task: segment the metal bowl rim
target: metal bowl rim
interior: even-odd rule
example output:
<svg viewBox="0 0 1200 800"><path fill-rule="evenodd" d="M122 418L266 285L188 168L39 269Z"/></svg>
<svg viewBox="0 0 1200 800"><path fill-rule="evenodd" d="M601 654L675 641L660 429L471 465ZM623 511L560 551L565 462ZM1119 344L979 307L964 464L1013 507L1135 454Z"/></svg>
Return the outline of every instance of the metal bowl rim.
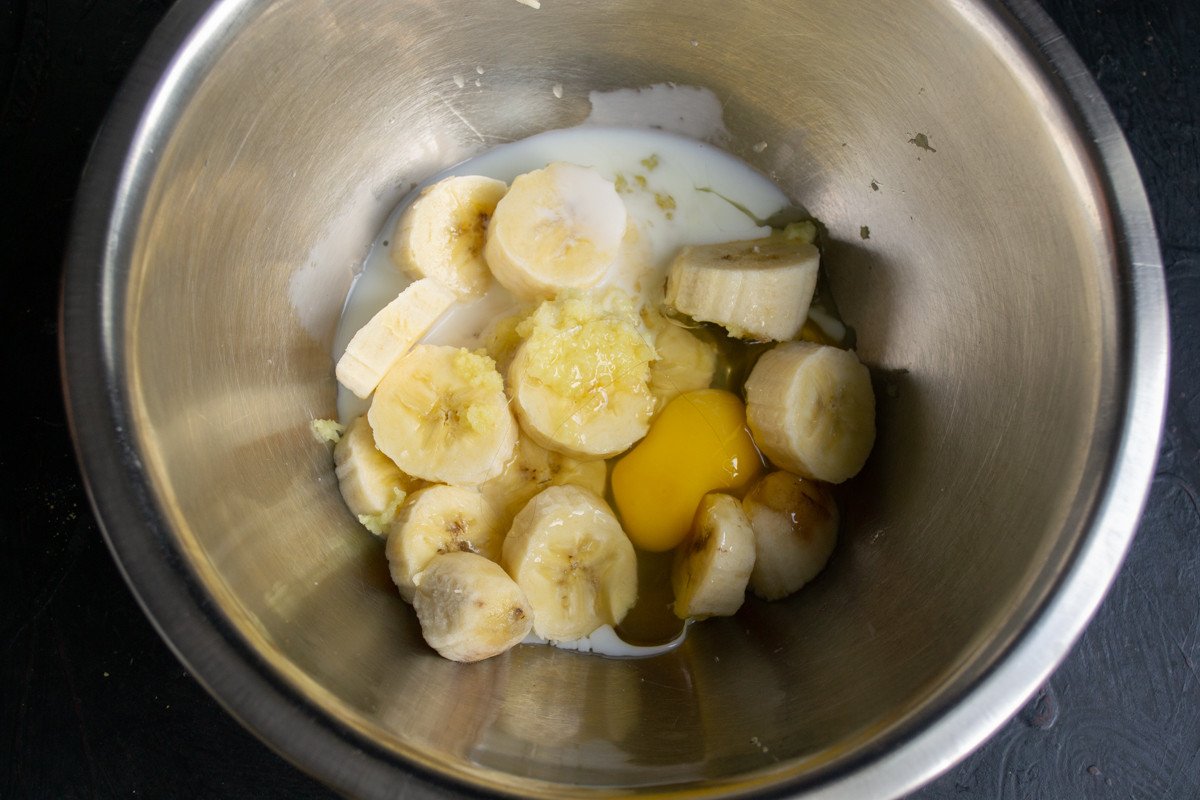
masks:
<svg viewBox="0 0 1200 800"><path fill-rule="evenodd" d="M101 128L83 174L67 249L60 312L60 363L72 435L93 509L112 554L144 612L174 653L225 709L279 754L342 793L365 797L394 796L403 789L427 796L480 795L478 788L417 767L333 720L278 675L221 614L179 550L151 492L136 445L133 418L120 376L124 374L118 322L124 311L121 232L156 164L153 142L165 102L191 64L202 62L208 48L252 15L253 0L177 0L135 62ZM780 792L807 791L810 798L900 797L953 766L1003 724L1054 670L1086 627L1121 565L1146 499L1164 420L1168 363L1168 319L1161 256L1146 195L1128 146L1096 83L1055 25L1033 0L1004 0L990 9L1015 21L1016 32L1032 44L1092 149L1110 202L1126 295L1119 299L1128 325L1121 342L1122 420L1116 450L1083 540L1054 592L996 666L952 700L950 707L890 747L808 781L777 787Z"/></svg>

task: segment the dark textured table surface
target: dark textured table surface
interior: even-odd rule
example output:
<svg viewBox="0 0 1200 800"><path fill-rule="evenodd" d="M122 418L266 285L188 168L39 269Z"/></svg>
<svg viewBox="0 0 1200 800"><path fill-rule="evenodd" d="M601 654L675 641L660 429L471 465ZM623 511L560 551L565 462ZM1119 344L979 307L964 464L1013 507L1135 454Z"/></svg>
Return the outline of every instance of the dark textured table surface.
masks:
<svg viewBox="0 0 1200 800"><path fill-rule="evenodd" d="M126 589L92 518L71 451L57 379L56 308L62 249L77 180L92 138L123 75L168 4L166 0L5 0L0 16L0 78L4 92L0 128L0 262L3 266L0 363L10 384L0 475L0 798L149 797L326 798L330 793L273 754L224 713L165 647ZM1098 80L1129 140L1153 204L1166 266L1173 342L1169 411L1157 472L1137 539L1106 602L1070 656L1034 699L984 747L912 798L1200 798L1200 346L1200 0L1049 0L1044 4Z"/></svg>

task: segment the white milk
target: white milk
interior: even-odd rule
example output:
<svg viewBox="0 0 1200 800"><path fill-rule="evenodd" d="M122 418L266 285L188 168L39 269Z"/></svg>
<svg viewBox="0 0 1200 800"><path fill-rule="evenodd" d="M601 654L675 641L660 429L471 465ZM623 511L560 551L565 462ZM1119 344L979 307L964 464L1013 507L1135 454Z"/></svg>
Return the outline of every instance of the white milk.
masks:
<svg viewBox="0 0 1200 800"><path fill-rule="evenodd" d="M623 640L612 626L606 625L599 627L588 636L581 639L565 641L548 641L531 633L520 643L547 645L583 653L594 653L611 657L624 658L644 658L668 652L680 646L684 641L689 623L685 623L678 634L669 641L660 644L647 646L631 644Z"/></svg>
<svg viewBox="0 0 1200 800"><path fill-rule="evenodd" d="M712 145L656 130L613 128L592 125L546 133L501 146L432 177L403 199L376 239L349 294L333 346L333 359L339 359L352 335L411 282L393 264L388 253L398 216L423 187L451 175L482 175L509 182L517 176L558 160L593 167L610 180L620 180L630 225L636 229L639 240L616 265L604 283L618 286L657 303L670 259L681 245L715 243L766 236L769 232L728 201L734 201L761 220L788 206L788 199L773 183L744 163ZM517 305L509 293L497 284L482 298L452 310L424 338L427 343L476 347L485 326ZM338 407L340 421L347 422L365 411L369 404L339 386Z"/></svg>
<svg viewBox="0 0 1200 800"><path fill-rule="evenodd" d="M634 235L628 236L622 254L601 284L618 286L656 306L661 299L666 270L673 255L682 245L719 243L768 235L771 229L755 224L789 205L787 198L773 183L747 165L713 145L658 130L588 126L549 132L499 147L435 175L403 199L375 241L347 299L333 346L333 359L339 359L352 335L411 282L393 264L388 253L399 215L423 187L451 175L481 175L509 182L519 175L558 161L593 167L606 178L617 183ZM472 348L482 345L481 337L489 323L515 309L516 301L497 283L485 296L452 309L421 341ZM618 657L645 657L675 648L683 641L686 628L670 642L648 648L624 643L611 627L605 626L583 640L549 643L557 647ZM344 423L365 412L369 403L338 386L338 418ZM533 636L527 643L546 643Z"/></svg>

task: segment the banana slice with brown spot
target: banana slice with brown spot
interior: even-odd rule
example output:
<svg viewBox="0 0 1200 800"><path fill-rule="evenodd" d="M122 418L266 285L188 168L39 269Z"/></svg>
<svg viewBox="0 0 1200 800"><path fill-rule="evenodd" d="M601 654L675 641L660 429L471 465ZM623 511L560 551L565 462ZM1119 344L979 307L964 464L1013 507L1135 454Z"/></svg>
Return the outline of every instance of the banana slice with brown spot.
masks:
<svg viewBox="0 0 1200 800"><path fill-rule="evenodd" d="M754 535L757 557L750 579L750 585L755 594L767 600L776 600L795 592L809 582L824 568L836 544L840 513L826 485L778 470L768 475L752 488L742 503Z"/></svg>
<svg viewBox="0 0 1200 800"><path fill-rule="evenodd" d="M516 517L502 547L501 563L522 589L534 610L534 632L545 640L560 641L584 638L601 626L620 623L637 598L637 563L634 549L611 510L600 497L578 486L550 486L532 499Z"/></svg>
<svg viewBox="0 0 1200 800"><path fill-rule="evenodd" d="M522 641L529 632L532 624L532 610L520 587L495 563L471 552L455 552L436 556L421 574L413 602L425 641L444 658L461 662L474 662L499 655Z"/></svg>
<svg viewBox="0 0 1200 800"><path fill-rule="evenodd" d="M675 597L673 608L676 615L683 619L733 615L742 606L756 557L755 536L741 503L734 497L721 493L711 493L704 496L697 510L690 535L676 550L671 579Z"/></svg>
<svg viewBox="0 0 1200 800"><path fill-rule="evenodd" d="M493 282L483 254L489 221L508 188L504 182L481 176L457 176L445 179L424 189L398 220L391 251L393 262L403 271L415 279L428 278L436 280L462 297L482 296Z"/></svg>
<svg viewBox="0 0 1200 800"><path fill-rule="evenodd" d="M413 492L399 510L389 530L386 551L391 575L403 598L411 602L418 582L418 576L437 555L453 552L472 552L494 561L499 559L504 532L499 526L495 511L477 490L439 484Z"/></svg>

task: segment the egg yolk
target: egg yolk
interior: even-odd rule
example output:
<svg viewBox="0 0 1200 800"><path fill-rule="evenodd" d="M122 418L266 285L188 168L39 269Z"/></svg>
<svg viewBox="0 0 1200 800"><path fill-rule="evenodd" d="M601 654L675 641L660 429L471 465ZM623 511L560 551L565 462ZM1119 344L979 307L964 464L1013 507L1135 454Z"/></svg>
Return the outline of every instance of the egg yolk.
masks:
<svg viewBox="0 0 1200 800"><path fill-rule="evenodd" d="M642 550L658 552L674 548L686 537L701 498L710 491L742 489L763 471L764 465L748 431L744 404L737 396L725 390L707 389L681 394L664 407L641 442L617 462L612 473L612 492L625 529L632 542Z"/></svg>

